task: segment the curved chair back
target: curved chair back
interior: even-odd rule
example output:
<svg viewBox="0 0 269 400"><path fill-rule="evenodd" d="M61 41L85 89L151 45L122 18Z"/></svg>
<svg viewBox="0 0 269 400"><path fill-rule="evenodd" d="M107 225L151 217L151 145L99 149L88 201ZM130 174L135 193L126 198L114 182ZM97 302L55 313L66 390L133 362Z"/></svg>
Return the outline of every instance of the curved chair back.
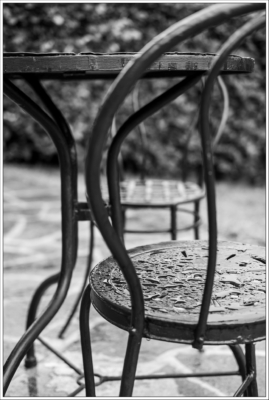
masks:
<svg viewBox="0 0 269 400"><path fill-rule="evenodd" d="M217 81L221 94L223 98L223 106L221 118L216 135L215 136L213 142L213 151L214 151L220 140L225 128L229 113L229 96L227 88L225 83L222 77L218 75L217 80Z"/></svg>
<svg viewBox="0 0 269 400"><path fill-rule="evenodd" d="M229 96L227 88L225 83L222 77L218 75L217 80L218 85L223 101L222 112L217 131L213 141L213 150L214 152L220 140L222 135L225 128L228 117L229 111ZM181 170L182 180L185 182L187 178L188 156L189 150L189 144L192 136L194 132L198 127L199 113L199 108L198 106L196 113L191 119L190 124L187 130L186 138L182 152ZM143 181L145 179L147 168L147 157L146 150L149 146L149 142L147 137L147 133L144 121L141 121L137 126L141 147L142 162L141 169L140 179ZM139 94L140 90L139 86L140 82L138 81L132 92L132 99L133 109L136 113L140 108ZM117 132L113 119L111 131L113 130L113 137L115 137ZM204 76L202 79L202 90L204 86ZM199 176L199 183L201 180Z"/></svg>
<svg viewBox="0 0 269 400"><path fill-rule="evenodd" d="M146 150L148 147L148 141L147 134L144 122L142 121L141 123L137 125L138 132L141 145L142 161L141 171L140 176L141 181L145 180L145 178L147 167L147 157ZM140 109L139 92L139 82L138 81L132 92L132 99L133 111L135 112L139 110Z"/></svg>
<svg viewBox="0 0 269 400"><path fill-rule="evenodd" d="M86 182L90 205L98 226L113 256L117 261L129 286L132 306L132 315L130 323L130 333L125 361L130 366L128 374L132 368L131 363L138 354L144 327L144 302L140 282L128 253L118 233L117 226L111 225L105 208L102 203L99 171L102 152L113 117L132 87L143 74L145 70L165 52L169 51L177 44L189 37L197 34L213 25L222 23L233 17L262 9L264 5L260 3L253 3L249 4L224 4L211 6L177 23L159 35L143 48L137 57L126 65L124 69L112 85L104 101L101 109L95 121L86 159ZM228 40L221 49L212 66L203 91L200 114L200 127L203 152L204 176L206 187L209 230L209 247L207 273L199 319L192 347L201 348L203 344L213 285L216 262L217 242L215 191L211 141L208 117L210 98L214 83L224 62L228 56L243 38L265 24L265 17L258 16L246 24L234 34ZM112 207L112 212L120 213L120 203L118 194L117 201L113 200ZM118 182L109 179L109 191L114 186L118 191Z"/></svg>

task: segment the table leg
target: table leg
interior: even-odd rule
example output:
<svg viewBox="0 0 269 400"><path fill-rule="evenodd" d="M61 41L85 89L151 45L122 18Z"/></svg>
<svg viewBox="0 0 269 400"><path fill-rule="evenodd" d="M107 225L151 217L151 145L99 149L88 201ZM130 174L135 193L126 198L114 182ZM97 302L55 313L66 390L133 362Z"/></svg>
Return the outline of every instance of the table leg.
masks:
<svg viewBox="0 0 269 400"><path fill-rule="evenodd" d="M77 252L77 232L76 207L77 202L76 171L73 170L75 157L75 149L67 131L60 128L60 122L57 123L32 100L12 83L8 79L4 79L3 86L5 96L6 95L23 109L41 125L51 137L57 149L60 164L61 182L62 218L62 259L61 270L56 291L51 301L42 315L35 320L18 342L8 358L4 366L4 371L3 388L5 393L20 363L34 341L48 324L52 319L60 308L67 294L70 284L75 260ZM39 87L44 90L38 82Z"/></svg>
<svg viewBox="0 0 269 400"><path fill-rule="evenodd" d="M36 290L30 304L27 317L26 328L26 332L28 329L34 322L36 320L38 307L40 303L42 297L46 290L53 284L57 283L59 279L59 273L58 273L49 277L41 283L37 289ZM37 365L37 362L35 354L34 343L32 343L32 344L28 351L27 352L25 360L25 367L27 368L31 368Z"/></svg>
<svg viewBox="0 0 269 400"><path fill-rule="evenodd" d="M93 256L94 238L94 224L91 220L90 223L90 243L89 254L87 263L87 267L85 273L83 283L76 300L74 304L70 314L65 323L58 336L59 338L63 338L63 336L71 321L78 307L83 294L83 292L86 286L90 271L92 263Z"/></svg>

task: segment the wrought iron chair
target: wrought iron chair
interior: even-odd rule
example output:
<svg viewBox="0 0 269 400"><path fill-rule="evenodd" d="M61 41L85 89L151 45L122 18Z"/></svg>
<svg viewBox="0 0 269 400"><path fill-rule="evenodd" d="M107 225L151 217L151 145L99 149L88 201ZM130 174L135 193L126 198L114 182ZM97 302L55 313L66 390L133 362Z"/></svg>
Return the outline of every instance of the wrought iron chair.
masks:
<svg viewBox="0 0 269 400"><path fill-rule="evenodd" d="M194 233L195 239L199 239L199 228L201 224L200 209L200 202L205 196L202 179L202 170L201 168L197 182L191 182L186 180L187 174L187 160L188 144L191 136L196 129L198 122L198 113L196 114L187 133L187 137L184 149L184 155L182 161L182 180L148 179L145 177L146 169L146 159L144 150L146 145L146 131L143 121L137 125L142 146L143 159L140 179L125 179L122 164L122 158L118 163L121 177L120 182L120 193L122 212L123 233L170 233L172 241L177 239L177 232L194 229ZM162 230L155 228L151 230L139 229L134 230L126 228L126 213L128 208L143 209L152 209L157 210L166 209L170 210L170 229ZM91 222L90 244L88 262L81 288L76 298L70 313L67 318L65 323L59 333L59 337L62 338L71 322L80 303L82 295L87 283L87 278L91 267L93 250L94 236L94 224ZM214 142L214 151L219 142L225 127L228 118L229 108L229 97L226 85L221 76L218 76L217 80L223 101L222 113ZM193 223L177 229L177 211L193 215L194 219ZM102 186L102 197L106 204L109 212L109 196L107 184L105 182ZM138 90L134 88L133 94L134 112L139 110ZM111 140L116 136L116 120L114 117L111 128ZM193 210L180 207L191 203L195 206ZM31 320L28 325L30 326Z"/></svg>
<svg viewBox="0 0 269 400"><path fill-rule="evenodd" d="M249 34L265 24L265 16L259 16L248 22L231 36L222 47L211 67L202 96L200 116L200 125L203 154L204 179L206 186L209 232L209 243L200 240L181 242L174 241L143 246L127 251L123 242L119 182L116 162L122 140L141 116L146 107L133 115L120 129L111 146L108 159L108 180L112 212L112 228L102 201L99 172L102 151L113 116L131 88L144 72L163 52L167 52L177 43L213 25L219 24L232 17L261 9L258 5L224 5L211 6L177 23L150 42L135 60L128 65L111 87L95 122L91 139L94 146L89 145L86 161L86 181L90 207L96 222L113 256L98 264L90 274L90 282L83 295L80 318L81 339L85 376L86 396L95 396L94 373L91 350L89 326L89 311L91 303L105 319L122 329L128 331L129 335L122 376L103 379L101 381L121 379L120 396L131 396L136 375L136 370L142 337L160 340L190 344L199 350L205 345L229 344L239 365L239 371L227 373L204 373L197 376L241 375L243 381L234 396L257 396L257 390L254 342L265 339L265 308L264 299L252 291L253 287L251 281L258 278L263 287L265 276L264 248L238 243L217 241L215 190L211 142L208 119L210 97L214 83L225 60L237 45ZM196 80L191 75L181 83L182 87ZM230 296L234 293L238 294L240 301L235 303ZM239 344L245 344L245 356ZM173 377L185 377L181 373ZM168 376L155 376L160 379Z"/></svg>
<svg viewBox="0 0 269 400"><path fill-rule="evenodd" d="M141 144L142 162L141 173L139 179L122 179L120 182L120 196L123 213L123 226L124 233L170 233L172 241L177 239L177 232L194 229L194 235L195 239L199 239L199 228L201 221L199 212L200 206L200 201L204 198L205 194L202 184L202 171L200 171L197 182L187 181L187 169L188 145L191 137L196 130L198 122L198 111L192 120L186 135L186 139L184 147L182 151L183 155L181 164L182 168L182 179L173 180L161 179L154 179L146 178L146 163L147 163L145 151L148 145L147 134L146 128L143 121L137 125ZM165 230L164 229L156 228L150 230L136 229L129 229L125 227L126 219L126 212L129 208L136 209L152 209L157 210L166 209L170 210L170 228ZM218 84L223 100L223 107L220 121L215 138L214 148L216 148L224 129L228 117L229 107L229 98L227 89L222 77L218 76ZM177 229L177 211L190 214L194 217L193 223ZM133 105L134 113L140 108L139 95L139 88L136 86L132 93ZM106 184L102 189L103 197L109 203L109 198ZM194 206L194 211L181 207L187 204L193 204ZM116 136L115 121L112 125L112 136Z"/></svg>

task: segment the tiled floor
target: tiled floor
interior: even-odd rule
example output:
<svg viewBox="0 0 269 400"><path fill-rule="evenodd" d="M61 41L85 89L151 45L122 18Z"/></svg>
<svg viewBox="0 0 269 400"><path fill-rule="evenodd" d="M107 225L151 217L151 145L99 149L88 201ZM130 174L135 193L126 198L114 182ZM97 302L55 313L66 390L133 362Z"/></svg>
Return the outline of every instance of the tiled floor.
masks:
<svg viewBox="0 0 269 400"><path fill-rule="evenodd" d="M60 191L58 171L40 170L10 166L6 166L4 172L4 268L4 358L6 359L13 347L24 331L28 304L35 289L44 279L59 270L61 250L60 211L59 195ZM218 189L219 237L227 239L265 245L265 189L237 185L219 184ZM236 365L230 349L226 346L207 346L202 353L186 345L144 340L142 345L137 374L170 372L187 373L191 371L233 370ZM36 345L38 366L26 371L22 362L6 394L12 397L62 397L79 387L76 381L79 375L51 353L38 341ZM46 340L80 369L82 365L77 313L63 340L56 337L62 326L80 285L88 251L88 222L81 222L79 231L80 243L77 265L69 294L62 308L42 334L42 338ZM232 396L241 379L236 377L150 380L137 381L135 385L134 396L148 397L157 396L166 398L170 396L203 397ZM127 340L127 334L103 320L94 310L91 314L91 328L93 344L93 355L97 373L108 375L120 374ZM165 212L156 213L129 211L128 220L134 227L143 224L148 228L158 220L158 224L163 228L170 218ZM257 343L258 387L260 396L265 396L265 342ZM168 235L127 235L127 247L170 239ZM119 382L108 382L96 388L98 396L118 396ZM93 265L109 254L97 229ZM51 298L54 289L52 286L44 296L40 309L44 308ZM80 175L79 184L80 201L84 201L83 177ZM192 232L179 234L179 239L192 239ZM205 221L200 233L202 238L208 237ZM206 221L206 208L203 202L202 207L203 220ZM85 396L84 389L79 395Z"/></svg>

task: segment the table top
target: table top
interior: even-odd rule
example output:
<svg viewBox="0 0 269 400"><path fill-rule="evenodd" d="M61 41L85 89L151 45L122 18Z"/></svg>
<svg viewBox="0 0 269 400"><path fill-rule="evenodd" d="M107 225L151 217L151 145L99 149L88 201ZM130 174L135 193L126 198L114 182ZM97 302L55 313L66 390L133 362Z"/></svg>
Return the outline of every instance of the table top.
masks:
<svg viewBox="0 0 269 400"><path fill-rule="evenodd" d="M33 75L43 79L114 79L124 67L138 53L81 53L77 54L73 53L4 53L3 62L4 75L13 79L23 78L27 75ZM206 73L210 68L216 54L188 53L172 52L163 54L158 61L154 62L144 75L145 78L171 77L184 76L193 74L203 71ZM224 65L221 71L222 74L244 73L248 73L253 71L255 60L249 57L242 57L235 55L230 55Z"/></svg>

